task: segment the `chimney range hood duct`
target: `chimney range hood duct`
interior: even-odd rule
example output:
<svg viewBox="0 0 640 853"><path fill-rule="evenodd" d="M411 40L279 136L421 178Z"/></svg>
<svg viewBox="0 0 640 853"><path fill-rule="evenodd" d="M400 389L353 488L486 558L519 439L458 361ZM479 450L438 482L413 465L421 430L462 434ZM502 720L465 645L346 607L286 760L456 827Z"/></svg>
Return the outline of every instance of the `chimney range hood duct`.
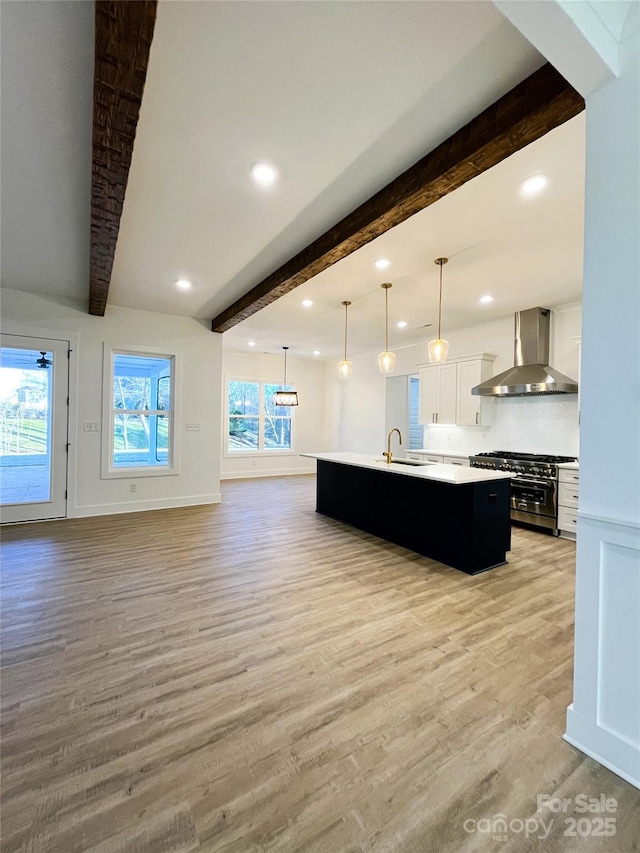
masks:
<svg viewBox="0 0 640 853"><path fill-rule="evenodd" d="M472 389L472 394L479 396L523 396L578 393L578 386L576 382L548 365L549 358L550 310L537 307L515 313L514 367L484 381Z"/></svg>

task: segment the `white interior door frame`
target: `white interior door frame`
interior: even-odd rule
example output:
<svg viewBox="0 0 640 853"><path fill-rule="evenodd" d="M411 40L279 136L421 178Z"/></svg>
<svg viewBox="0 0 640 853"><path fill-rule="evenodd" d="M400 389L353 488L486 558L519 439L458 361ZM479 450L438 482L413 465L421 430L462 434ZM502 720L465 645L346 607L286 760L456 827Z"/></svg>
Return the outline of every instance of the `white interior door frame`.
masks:
<svg viewBox="0 0 640 853"><path fill-rule="evenodd" d="M24 338L24 346L36 348L36 342L56 342L66 348L68 353L63 360L66 384L66 398L63 402L64 416L64 424L62 428L58 422L58 430L66 446L64 457L64 474L62 475L66 485L66 504L65 511L61 517L73 517L75 504L75 468L76 464L75 427L77 419L77 357L79 338L78 333L62 329L29 326L5 321L2 325L2 335ZM3 510L3 521L10 521ZM32 520L42 520L35 516Z"/></svg>

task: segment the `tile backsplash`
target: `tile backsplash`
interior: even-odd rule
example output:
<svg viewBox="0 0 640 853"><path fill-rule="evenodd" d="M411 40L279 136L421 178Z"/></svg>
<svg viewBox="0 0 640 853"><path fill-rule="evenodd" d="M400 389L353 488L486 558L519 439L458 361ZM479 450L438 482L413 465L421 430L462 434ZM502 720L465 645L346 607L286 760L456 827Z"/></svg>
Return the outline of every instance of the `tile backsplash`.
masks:
<svg viewBox="0 0 640 853"><path fill-rule="evenodd" d="M539 396L504 398L488 398L482 401L482 427L430 426L425 427L425 446L444 450L477 452L500 450L579 456L578 395L545 395Z"/></svg>

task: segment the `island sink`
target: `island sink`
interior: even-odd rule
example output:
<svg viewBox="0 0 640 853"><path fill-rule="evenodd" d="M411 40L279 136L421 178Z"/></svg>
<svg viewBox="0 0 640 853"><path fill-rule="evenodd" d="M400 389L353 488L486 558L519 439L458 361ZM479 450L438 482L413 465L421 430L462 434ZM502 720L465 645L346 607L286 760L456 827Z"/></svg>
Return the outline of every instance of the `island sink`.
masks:
<svg viewBox="0 0 640 853"><path fill-rule="evenodd" d="M412 460L401 458L403 459L392 459L392 463L414 466L425 466L430 465L435 463L424 462L416 460Z"/></svg>
<svg viewBox="0 0 640 853"><path fill-rule="evenodd" d="M401 458L392 458L391 463L388 463L386 459L377 458L373 461L380 462L384 462L388 464L399 464L413 466L427 466L435 463L412 460Z"/></svg>

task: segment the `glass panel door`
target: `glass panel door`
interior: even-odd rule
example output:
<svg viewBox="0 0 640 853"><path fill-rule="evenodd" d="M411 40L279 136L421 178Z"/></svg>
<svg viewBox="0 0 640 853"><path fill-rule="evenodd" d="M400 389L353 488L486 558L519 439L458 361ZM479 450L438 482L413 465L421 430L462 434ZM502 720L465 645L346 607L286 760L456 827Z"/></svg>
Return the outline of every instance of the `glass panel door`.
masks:
<svg viewBox="0 0 640 853"><path fill-rule="evenodd" d="M69 342L2 335L0 351L0 505L2 522L11 522L63 517L66 513L68 357Z"/></svg>

